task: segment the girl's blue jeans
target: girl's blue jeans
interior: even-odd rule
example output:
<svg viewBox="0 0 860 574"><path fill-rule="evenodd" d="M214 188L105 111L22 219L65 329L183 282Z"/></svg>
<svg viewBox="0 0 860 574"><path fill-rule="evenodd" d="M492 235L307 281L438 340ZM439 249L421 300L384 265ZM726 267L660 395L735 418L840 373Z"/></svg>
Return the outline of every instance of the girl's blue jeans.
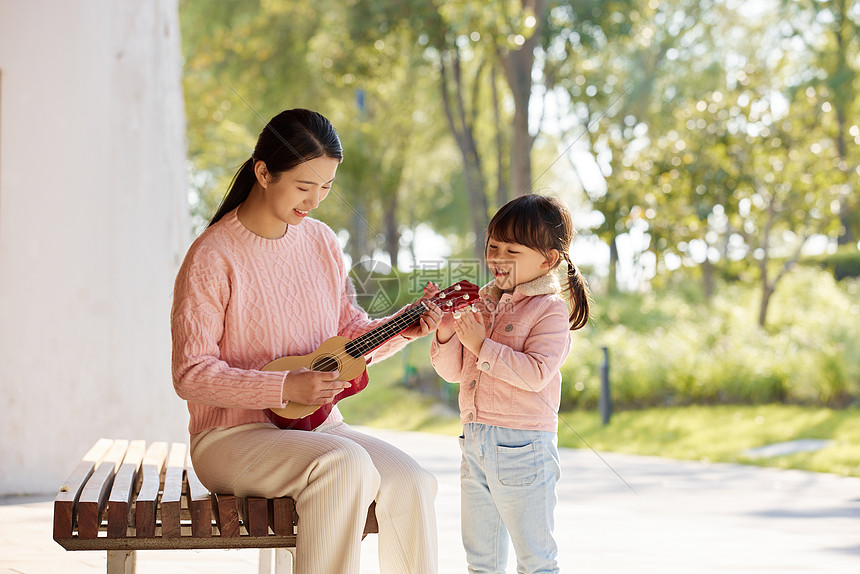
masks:
<svg viewBox="0 0 860 574"><path fill-rule="evenodd" d="M468 572L475 574L504 574L510 536L517 558L517 573L557 573L557 546L553 537L554 513L557 502L556 485L560 477L560 469L556 432L530 431L473 423L465 424L460 444L463 455L461 461L461 513L462 537L468 563Z"/></svg>

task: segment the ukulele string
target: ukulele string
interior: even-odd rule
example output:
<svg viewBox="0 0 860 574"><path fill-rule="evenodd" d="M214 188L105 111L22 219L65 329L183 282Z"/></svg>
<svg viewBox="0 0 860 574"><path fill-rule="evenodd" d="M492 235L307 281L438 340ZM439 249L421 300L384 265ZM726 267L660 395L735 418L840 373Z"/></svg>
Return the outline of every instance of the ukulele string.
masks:
<svg viewBox="0 0 860 574"><path fill-rule="evenodd" d="M410 326L420 319L421 315L414 317L410 317L409 313L418 309L417 305L400 316L393 319L390 323L380 327L379 332L371 331L355 340L362 339L370 335L366 340L373 345L361 354L365 354L376 348L391 337L382 331L389 331L395 334ZM440 308L443 313L448 312L455 312L460 309L459 304L463 301L468 301L472 297L468 292L461 295L456 295L452 298L444 297L445 301ZM400 319L400 324L396 325L397 332L387 327L392 324ZM442 297L435 297L428 301L438 305ZM426 305L422 305L426 311Z"/></svg>
<svg viewBox="0 0 860 574"><path fill-rule="evenodd" d="M359 359L367 353L375 349L396 334L420 320L421 315L411 317L410 313L418 308L417 306L409 309L400 315L393 318L387 323L360 336L349 342L354 342L369 335L367 342L372 344L359 358L350 354L346 349L328 357L334 360L339 364L347 362L346 356L354 361ZM443 313L456 311L458 304L471 298L471 294L466 293L445 299L445 303L439 308ZM441 298L435 297L427 301L438 305ZM392 336L382 332L384 326L386 331L390 331ZM373 333L379 329L380 333Z"/></svg>

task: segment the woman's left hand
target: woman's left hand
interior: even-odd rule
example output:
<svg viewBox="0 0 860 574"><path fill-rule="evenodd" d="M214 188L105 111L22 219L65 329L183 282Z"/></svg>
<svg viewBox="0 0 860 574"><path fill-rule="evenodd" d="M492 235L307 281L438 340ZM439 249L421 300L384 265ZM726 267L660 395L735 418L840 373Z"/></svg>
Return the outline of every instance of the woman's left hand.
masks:
<svg viewBox="0 0 860 574"><path fill-rule="evenodd" d="M423 314L419 322L401 333L401 335L408 339L420 338L436 330L442 318L442 311L435 304L427 302L427 309ZM423 289L423 296L412 307L419 305L435 296L440 290L436 284L427 282L429 283Z"/></svg>

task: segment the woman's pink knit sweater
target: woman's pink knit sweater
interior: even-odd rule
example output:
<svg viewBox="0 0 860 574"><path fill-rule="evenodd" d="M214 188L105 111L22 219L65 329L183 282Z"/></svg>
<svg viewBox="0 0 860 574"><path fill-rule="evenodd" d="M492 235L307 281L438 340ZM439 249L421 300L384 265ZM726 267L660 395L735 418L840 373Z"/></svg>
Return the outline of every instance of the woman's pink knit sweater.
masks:
<svg viewBox="0 0 860 574"><path fill-rule="evenodd" d="M173 338L173 379L176 392L187 401L190 414L189 430L193 434L207 429L268 421L264 409L286 406L282 397L285 372L266 372L258 370L276 357L308 355L329 337L340 335L353 339L386 320L371 321L356 303L355 294L343 261L342 251L332 230L321 222L309 218L298 225L291 225L283 237L272 241L256 235L243 227L234 210L203 232L191 246L176 278L171 323ZM408 343L404 337L396 337L371 354L377 361L394 353ZM329 418L341 416L335 406Z"/></svg>

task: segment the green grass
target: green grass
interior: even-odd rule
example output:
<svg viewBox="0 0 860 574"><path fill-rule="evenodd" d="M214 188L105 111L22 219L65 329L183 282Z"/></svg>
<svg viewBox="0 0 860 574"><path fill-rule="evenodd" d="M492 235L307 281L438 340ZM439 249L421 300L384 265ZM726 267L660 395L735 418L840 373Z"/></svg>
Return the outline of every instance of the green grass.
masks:
<svg viewBox="0 0 860 574"><path fill-rule="evenodd" d="M598 452L616 452L715 462L727 462L832 473L860 477L860 408L838 410L784 405L739 406L720 405L654 408L616 412L607 426L602 425L599 412L578 410L561 413L559 425L559 445L572 448L588 448L583 440ZM461 433L458 415L435 399L406 388L402 383L405 363L409 362L419 368L420 377L436 377L426 360L428 341L422 340L409 346L405 353L370 367L370 384L365 391L340 403L340 408L348 422L367 426L455 435ZM832 445L815 452L805 452L763 459L751 459L742 454L745 449L786 441L807 438L833 440Z"/></svg>
<svg viewBox="0 0 860 574"><path fill-rule="evenodd" d="M598 413L578 411L562 413L559 428L559 445L585 449L582 438L596 450L715 462L726 462L834 473L849 476L860 476L860 409L837 410L784 405L737 406L731 405L656 408L615 413L608 426L603 426ZM815 452L802 452L784 456L752 459L743 454L746 449L797 439L826 439L834 441L831 445Z"/></svg>
<svg viewBox="0 0 860 574"><path fill-rule="evenodd" d="M436 399L407 388L402 384L406 361L422 368L420 375L436 377L428 361L429 338L425 338L409 345L402 353L380 363L371 365L368 370L370 383L364 391L340 403L339 407L344 417L349 423L382 428L413 431L431 432L454 435L460 433L460 424L456 411L444 406Z"/></svg>

